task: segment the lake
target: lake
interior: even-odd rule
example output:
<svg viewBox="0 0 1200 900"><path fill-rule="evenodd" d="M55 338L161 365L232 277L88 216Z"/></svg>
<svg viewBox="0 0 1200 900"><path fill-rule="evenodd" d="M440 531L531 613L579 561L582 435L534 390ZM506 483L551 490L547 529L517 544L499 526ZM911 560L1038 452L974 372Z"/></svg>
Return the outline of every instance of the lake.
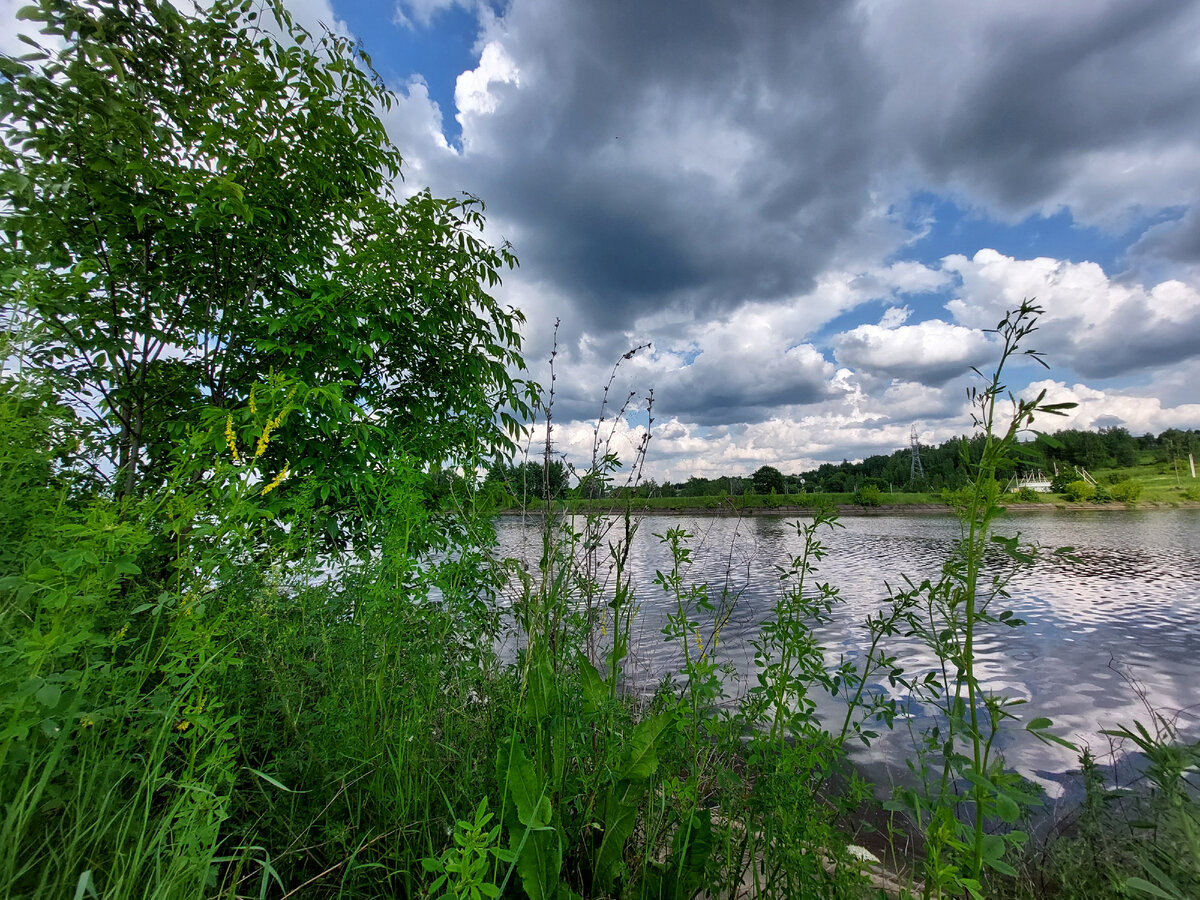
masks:
<svg viewBox="0 0 1200 900"><path fill-rule="evenodd" d="M1019 572L1008 587L1011 598L992 610L1010 609L1028 624L1017 628L989 628L977 638L977 663L985 689L1029 701L1017 709L1024 719L1049 716L1057 734L1089 747L1103 764L1112 760L1109 740L1100 730L1152 719L1146 705L1176 720L1183 735L1200 739L1200 509L1043 511L1005 516L996 531L1047 548L1074 546L1077 562L1067 563L1044 552L1032 568ZM733 697L743 692L754 673L751 639L780 593L775 568L801 549L792 517L758 516L746 518L644 516L630 556L639 610L626 677L631 690L651 691L664 675L678 670L682 654L661 635L670 606L653 573L670 567L669 555L654 535L679 526L692 533L693 563L685 577L692 582L707 581L715 595L725 583L740 596L719 641L718 656L736 669L727 689ZM841 529L821 532L830 554L819 565L817 579L839 587L843 602L833 623L816 630L831 660L865 654L867 638L861 622L888 602L888 586L938 575L960 529L952 516L889 515L841 518ZM1042 784L1052 797L1062 794L1065 772L1078 766L1076 755L1065 748L1046 746L1015 727L1001 745L1009 765ZM914 754L907 724L918 730L930 721L927 710L912 706L909 720L854 757L878 781L903 776L904 761ZM535 562L541 545L535 518L503 517L497 523L501 553ZM933 657L913 640L890 645L908 671L927 670ZM823 701L823 711L834 716L838 710Z"/></svg>

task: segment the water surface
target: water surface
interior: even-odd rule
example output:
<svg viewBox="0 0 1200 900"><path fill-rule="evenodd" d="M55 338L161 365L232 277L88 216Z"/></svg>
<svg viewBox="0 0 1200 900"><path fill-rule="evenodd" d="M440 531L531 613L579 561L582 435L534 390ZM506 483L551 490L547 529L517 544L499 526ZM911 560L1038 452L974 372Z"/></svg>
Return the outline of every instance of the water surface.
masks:
<svg viewBox="0 0 1200 900"><path fill-rule="evenodd" d="M1045 548L1072 546L1077 561L1069 563L1046 551L1031 568L1018 572L1008 586L1009 597L991 610L1011 609L1026 626L985 630L977 640L978 669L985 689L1027 701L1018 711L1027 719L1045 715L1054 721L1056 732L1105 757L1111 744L1101 730L1150 719L1149 708L1176 720L1184 735L1200 739L1200 510L1038 512L1006 516L996 531ZM632 689L650 691L663 677L679 670L681 652L661 634L673 603L654 582L654 573L670 567L670 557L655 534L680 526L692 534L693 561L685 576L690 582L707 582L714 598L724 589L737 598L718 645L719 656L735 668L727 689L733 697L745 691L754 673L752 640L780 593L777 569L802 548L792 517L756 516L751 518L648 516L643 518L629 558L640 608L627 675ZM938 575L959 533L958 521L950 516L900 515L844 518L839 529L821 533L830 553L819 565L818 578L839 588L842 601L834 622L817 630L830 660L865 654L867 635L860 623L889 602L889 587ZM1047 746L1020 732L1018 726L1001 745L1009 764L1044 784L1053 795L1063 772L1078 765L1074 752ZM895 773L914 752L908 725L919 731L934 711L911 705L911 718L860 758ZM502 518L498 527L502 553L535 562L541 545L533 520ZM926 670L934 660L916 641L899 639L892 648L909 671ZM837 715L837 708L823 704L825 714Z"/></svg>

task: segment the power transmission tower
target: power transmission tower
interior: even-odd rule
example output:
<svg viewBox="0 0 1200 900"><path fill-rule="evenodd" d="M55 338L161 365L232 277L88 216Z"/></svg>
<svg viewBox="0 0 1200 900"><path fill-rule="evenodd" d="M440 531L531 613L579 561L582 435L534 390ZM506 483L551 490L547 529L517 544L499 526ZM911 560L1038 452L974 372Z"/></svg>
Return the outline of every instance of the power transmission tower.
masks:
<svg viewBox="0 0 1200 900"><path fill-rule="evenodd" d="M925 478L924 474L923 465L920 456L918 434L914 424L911 430L910 443L912 456L911 460L910 479L914 481Z"/></svg>

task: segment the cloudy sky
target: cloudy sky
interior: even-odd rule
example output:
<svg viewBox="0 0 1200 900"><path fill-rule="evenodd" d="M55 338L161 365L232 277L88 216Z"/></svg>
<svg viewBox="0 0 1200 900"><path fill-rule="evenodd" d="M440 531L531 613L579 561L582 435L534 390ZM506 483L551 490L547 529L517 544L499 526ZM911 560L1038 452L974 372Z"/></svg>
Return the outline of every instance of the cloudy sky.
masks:
<svg viewBox="0 0 1200 900"><path fill-rule="evenodd" d="M1127 426L1134 433L1200 425L1200 4L1191 0L904 0L736 0L510 0L294 0L299 17L358 36L400 101L386 121L407 162L405 191L470 192L486 200L491 240L511 240L522 263L500 294L528 316L524 336L534 378L545 379L555 319L559 319L554 438L565 453L588 456L603 389L615 361L637 344L652 344L620 366L614 397L655 395L649 473L660 479L752 471L765 462L789 472L903 448L914 425L927 444L967 431L968 367L988 370L997 353L988 329L1026 296L1047 308L1034 342L1053 368L1016 367L1008 384L1081 404L1053 427ZM627 456L637 428L622 425L613 450Z"/></svg>

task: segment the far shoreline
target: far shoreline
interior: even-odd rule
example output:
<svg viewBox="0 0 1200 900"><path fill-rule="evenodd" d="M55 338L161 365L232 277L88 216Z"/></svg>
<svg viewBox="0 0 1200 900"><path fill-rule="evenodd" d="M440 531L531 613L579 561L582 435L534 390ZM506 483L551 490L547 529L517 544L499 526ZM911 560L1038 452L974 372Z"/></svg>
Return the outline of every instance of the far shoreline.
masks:
<svg viewBox="0 0 1200 900"><path fill-rule="evenodd" d="M739 507L730 504L715 506L648 507L629 504L628 513L641 516L686 517L804 517L814 514L814 507L794 505ZM1006 513L1051 513L1084 511L1127 512L1181 509L1200 509L1200 502L1186 501L1166 502L1106 503L1069 502L1060 500L1041 503L1017 503L1003 504ZM865 507L854 504L836 504L832 507L840 517L955 516L955 510L947 503L883 504L877 507ZM553 513L623 515L627 508L615 503L608 509L573 509L565 505L553 507ZM514 507L495 511L496 516L543 516L546 509Z"/></svg>

